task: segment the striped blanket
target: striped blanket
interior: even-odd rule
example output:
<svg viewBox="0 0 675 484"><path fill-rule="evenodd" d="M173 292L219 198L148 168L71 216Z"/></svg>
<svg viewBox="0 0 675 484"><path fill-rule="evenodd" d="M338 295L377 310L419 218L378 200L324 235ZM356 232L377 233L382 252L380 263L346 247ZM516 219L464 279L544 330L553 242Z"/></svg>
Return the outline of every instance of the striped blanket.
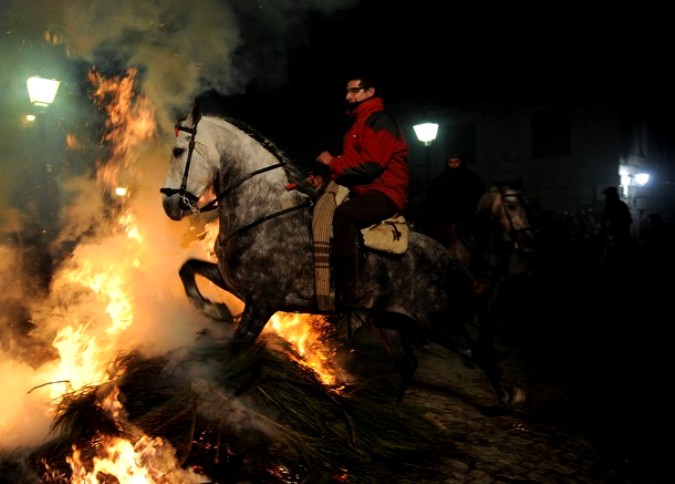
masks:
<svg viewBox="0 0 675 484"><path fill-rule="evenodd" d="M335 311L334 300L334 294L330 290L330 242L332 234L332 220L335 209L347 197L349 190L345 187L330 181L314 208L312 223L314 250L315 286L318 309L322 311L331 312ZM365 246L372 249L397 254L402 254L407 250L408 240L408 228L405 218L401 214L373 225L362 230Z"/></svg>

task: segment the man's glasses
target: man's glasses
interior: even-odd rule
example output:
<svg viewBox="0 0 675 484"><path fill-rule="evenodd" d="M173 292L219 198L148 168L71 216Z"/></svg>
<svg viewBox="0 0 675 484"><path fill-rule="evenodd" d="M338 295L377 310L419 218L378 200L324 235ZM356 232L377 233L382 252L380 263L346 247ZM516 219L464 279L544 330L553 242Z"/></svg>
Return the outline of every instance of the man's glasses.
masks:
<svg viewBox="0 0 675 484"><path fill-rule="evenodd" d="M347 94L357 94L359 91L364 90L367 88L365 87L353 87L351 88L347 88L346 91Z"/></svg>

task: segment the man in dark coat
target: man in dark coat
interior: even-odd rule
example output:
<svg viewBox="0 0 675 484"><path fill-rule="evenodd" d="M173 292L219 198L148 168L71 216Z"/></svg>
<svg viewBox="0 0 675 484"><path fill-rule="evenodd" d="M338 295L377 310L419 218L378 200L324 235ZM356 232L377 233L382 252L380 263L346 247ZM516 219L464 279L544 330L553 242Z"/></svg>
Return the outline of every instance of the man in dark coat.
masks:
<svg viewBox="0 0 675 484"><path fill-rule="evenodd" d="M458 150L449 154L445 171L433 180L427 196L424 225L426 233L446 246L450 244L458 225L471 224L475 221L475 213L479 201L485 191L485 187L479 175L467 167L466 154Z"/></svg>
<svg viewBox="0 0 675 484"><path fill-rule="evenodd" d="M633 244L633 238L630 233L630 227L633 221L630 211L626 203L620 199L616 186L609 186L602 192L605 196L605 205L601 217L600 237L603 249L603 260L609 263L620 262L621 258L626 255Z"/></svg>

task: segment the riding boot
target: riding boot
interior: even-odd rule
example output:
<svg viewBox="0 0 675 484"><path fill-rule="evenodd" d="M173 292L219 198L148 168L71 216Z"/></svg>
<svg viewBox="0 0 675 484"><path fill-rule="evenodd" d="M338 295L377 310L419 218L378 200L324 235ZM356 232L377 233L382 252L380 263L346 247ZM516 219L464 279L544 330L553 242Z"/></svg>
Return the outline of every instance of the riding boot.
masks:
<svg viewBox="0 0 675 484"><path fill-rule="evenodd" d="M338 295L338 308L341 310L355 309L360 301L359 294L361 283L361 278L362 264L361 255L357 253L352 255L335 255L336 290Z"/></svg>

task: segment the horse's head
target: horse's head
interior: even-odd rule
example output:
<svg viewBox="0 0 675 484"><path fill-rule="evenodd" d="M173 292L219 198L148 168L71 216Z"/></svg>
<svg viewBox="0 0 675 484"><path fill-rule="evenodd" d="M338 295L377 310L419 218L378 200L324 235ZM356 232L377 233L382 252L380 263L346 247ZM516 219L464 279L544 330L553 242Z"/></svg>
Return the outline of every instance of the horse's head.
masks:
<svg viewBox="0 0 675 484"><path fill-rule="evenodd" d="M488 218L493 227L497 227L502 240L512 246L514 250L526 253L533 252L533 234L528 220L526 207L521 189L507 184L498 184L487 191L479 203L478 212L479 216Z"/></svg>
<svg viewBox="0 0 675 484"><path fill-rule="evenodd" d="M210 155L212 151L208 126L203 126L200 122L201 117L197 105L192 113L184 120L176 124L175 139L171 154L168 172L164 187L160 191L163 195L163 207L167 216L174 220L179 220L186 216L197 212L199 199L205 195L213 184L218 171L218 157Z"/></svg>

